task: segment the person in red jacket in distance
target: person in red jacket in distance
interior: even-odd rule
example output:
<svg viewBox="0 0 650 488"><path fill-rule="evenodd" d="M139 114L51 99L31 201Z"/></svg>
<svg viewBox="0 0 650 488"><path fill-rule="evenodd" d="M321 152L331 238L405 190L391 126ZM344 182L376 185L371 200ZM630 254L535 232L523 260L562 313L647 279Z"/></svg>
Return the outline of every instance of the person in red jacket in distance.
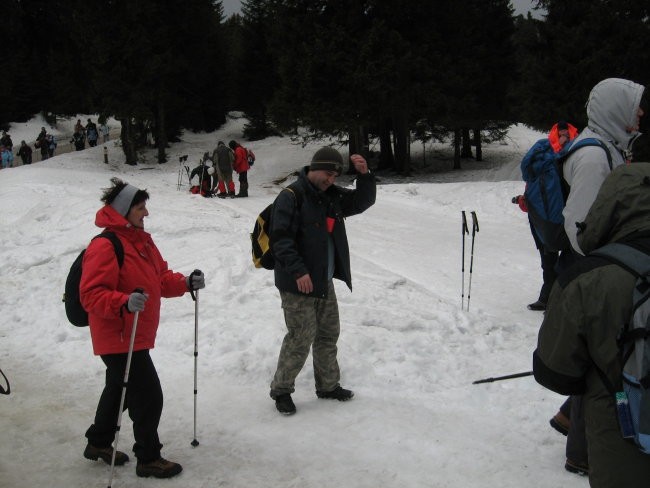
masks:
<svg viewBox="0 0 650 488"><path fill-rule="evenodd" d="M246 149L237 142L233 140L231 140L228 145L233 151L235 159L233 165L233 170L239 174L240 190L236 197L248 197L248 184L247 173L250 168L248 161L248 155Z"/></svg>

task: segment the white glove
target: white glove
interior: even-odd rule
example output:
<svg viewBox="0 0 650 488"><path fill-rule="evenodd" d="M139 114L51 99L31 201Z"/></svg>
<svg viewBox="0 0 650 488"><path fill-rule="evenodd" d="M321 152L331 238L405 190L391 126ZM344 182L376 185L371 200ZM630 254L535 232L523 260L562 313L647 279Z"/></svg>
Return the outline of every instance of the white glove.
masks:
<svg viewBox="0 0 650 488"><path fill-rule="evenodd" d="M142 292L133 292L129 297L127 304L127 310L132 313L135 312L139 312L143 311L145 307L145 303L149 296Z"/></svg>

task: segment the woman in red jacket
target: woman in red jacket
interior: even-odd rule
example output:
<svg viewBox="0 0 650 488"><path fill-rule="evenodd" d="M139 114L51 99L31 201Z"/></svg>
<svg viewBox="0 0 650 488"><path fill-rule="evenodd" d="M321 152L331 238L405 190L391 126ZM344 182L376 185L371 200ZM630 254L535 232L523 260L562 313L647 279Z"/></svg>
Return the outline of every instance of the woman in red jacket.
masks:
<svg viewBox="0 0 650 488"><path fill-rule="evenodd" d="M248 155L246 149L234 140L231 140L228 145L233 150L235 159L233 164L233 168L239 175L240 191L235 197L248 197L248 186L247 173L250 168L248 161Z"/></svg>
<svg viewBox="0 0 650 488"><path fill-rule="evenodd" d="M105 204L96 214L96 225L117 235L124 250L124 260L120 267L112 243L107 239L94 239L88 246L83 259L80 292L81 302L88 315L94 353L100 356L106 367L105 386L99 401L94 422L86 433L88 444L84 452L86 458L96 460L100 458L110 465L131 333L135 311L139 313L128 381L126 403L133 426L135 442L133 450L137 459L136 475L144 477L152 476L162 478L174 476L182 471L182 465L162 459L160 452L161 446L157 432L162 410L163 398L160 381L148 351L154 347L159 321L161 297L180 297L190 289L199 289L205 286L203 273L199 272L186 277L169 269L149 234L144 231L144 218L149 215L145 204L149 197L147 192L114 178L111 187L104 190L101 200ZM130 459L125 453L117 451L114 464L121 465ZM135 291L141 288L145 293Z"/></svg>

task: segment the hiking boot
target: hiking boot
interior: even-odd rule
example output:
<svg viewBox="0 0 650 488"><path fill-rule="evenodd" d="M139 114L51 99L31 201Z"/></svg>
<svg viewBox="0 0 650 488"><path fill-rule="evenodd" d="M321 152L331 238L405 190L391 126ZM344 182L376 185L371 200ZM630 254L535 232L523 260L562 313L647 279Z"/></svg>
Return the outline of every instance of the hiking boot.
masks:
<svg viewBox="0 0 650 488"><path fill-rule="evenodd" d="M316 390L317 397L321 399L335 399L341 401L347 401L354 397L354 393L350 390L345 389L338 385L334 390L328 392Z"/></svg>
<svg viewBox="0 0 650 488"><path fill-rule="evenodd" d="M587 463L577 462L571 460L567 458L565 465L565 469L570 472L584 476L588 475L589 471L589 467Z"/></svg>
<svg viewBox="0 0 650 488"><path fill-rule="evenodd" d="M94 460L102 459L106 464L110 465L112 461L113 448L111 446L100 448L94 446L88 443L82 455L87 459ZM129 459L128 455L118 450L115 456L115 465L118 466L124 465Z"/></svg>
<svg viewBox="0 0 650 488"><path fill-rule="evenodd" d="M182 471L182 467L180 464L172 462L161 457L156 460L145 463L138 462L136 468L136 473L138 477L148 477L152 476L156 478L169 478L177 475Z"/></svg>
<svg viewBox="0 0 650 488"><path fill-rule="evenodd" d="M235 198L236 196L235 192L233 191L229 191L227 195L230 198Z"/></svg>
<svg viewBox="0 0 650 488"><path fill-rule="evenodd" d="M226 198L227 194L223 192L221 192L216 195L220 198Z"/></svg>
<svg viewBox="0 0 650 488"><path fill-rule="evenodd" d="M275 397L276 408L281 414L286 415L292 415L296 413L296 408L293 402L290 394L282 394Z"/></svg>
<svg viewBox="0 0 650 488"><path fill-rule="evenodd" d="M560 410L549 422L551 426L560 433L567 437L570 426L570 419L565 416Z"/></svg>
<svg viewBox="0 0 650 488"><path fill-rule="evenodd" d="M546 303L539 300L535 302L527 305L527 309L534 311L542 311L546 310Z"/></svg>

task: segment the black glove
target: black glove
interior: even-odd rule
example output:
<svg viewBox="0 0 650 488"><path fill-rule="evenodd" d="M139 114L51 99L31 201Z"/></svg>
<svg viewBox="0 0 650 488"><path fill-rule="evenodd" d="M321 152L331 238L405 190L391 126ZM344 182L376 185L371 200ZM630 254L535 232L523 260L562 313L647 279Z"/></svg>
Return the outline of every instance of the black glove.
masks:
<svg viewBox="0 0 650 488"><path fill-rule="evenodd" d="M193 271L190 275L186 277L187 288L191 291L197 290L205 288L205 278L203 272L197 269Z"/></svg>

